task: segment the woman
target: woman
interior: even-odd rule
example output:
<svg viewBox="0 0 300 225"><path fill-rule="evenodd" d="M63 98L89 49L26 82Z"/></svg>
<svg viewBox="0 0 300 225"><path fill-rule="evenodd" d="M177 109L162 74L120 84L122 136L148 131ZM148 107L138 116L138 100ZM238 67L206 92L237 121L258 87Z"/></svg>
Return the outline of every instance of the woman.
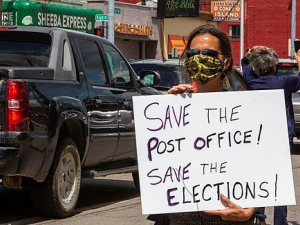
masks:
<svg viewBox="0 0 300 225"><path fill-rule="evenodd" d="M186 47L183 53L183 59L185 59L184 66L188 72L194 84L182 84L171 88L168 92L170 94L176 94L186 92L192 93L207 92L215 92L226 91L236 89L230 84L233 62L230 42L226 34L221 31L217 28L211 25L202 25L193 30L189 35ZM256 208L250 208L244 209L235 204L223 195L221 195L221 201L227 208L220 210L213 210L201 212L178 213L170 214L168 215L169 221L169 225L180 225L182 224L189 225L196 224L194 225L203 224L207 225L214 224L253 224L253 215Z"/></svg>
<svg viewBox="0 0 300 225"><path fill-rule="evenodd" d="M298 76L284 75L280 76L276 76L277 70L277 66L279 61L278 56L274 50L265 46L253 46L245 55L241 62L243 68L244 80L249 90L262 90L283 89L284 91L288 132L289 136L290 148L292 148L293 143L293 139L295 135L295 123L293 107L292 102L292 94L300 90L300 72L299 72ZM273 216L274 225L287 225L287 206L275 206L274 209L274 218ZM265 208L261 207L256 210L257 225L258 224L264 225L266 217L265 212ZM293 54L298 64L299 70L300 71L300 50L299 50Z"/></svg>

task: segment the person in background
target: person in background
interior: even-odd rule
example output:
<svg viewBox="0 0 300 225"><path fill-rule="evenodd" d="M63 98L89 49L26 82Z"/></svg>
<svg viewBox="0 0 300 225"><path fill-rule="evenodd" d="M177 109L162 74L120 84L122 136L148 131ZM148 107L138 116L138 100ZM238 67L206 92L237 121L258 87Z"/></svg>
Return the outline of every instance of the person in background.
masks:
<svg viewBox="0 0 300 225"><path fill-rule="evenodd" d="M177 94L187 92L191 93L208 92L219 92L233 90L236 86L231 85L229 77L232 75L232 69L233 61L230 41L226 34L217 28L211 25L202 25L193 30L188 37L187 44L182 56L182 60L185 60L184 65L193 83L191 84L180 84L169 89L168 94ZM221 194L221 201L227 208L220 210L213 210L197 212L179 213L173 213L165 215L162 223L159 224L178 225L198 225L202 224L209 225L215 224L222 225L228 224L235 225L253 225L255 208L242 208L232 202L225 196Z"/></svg>
<svg viewBox="0 0 300 225"><path fill-rule="evenodd" d="M296 76L282 75L284 76L275 76L277 71L277 66L279 61L278 56L274 50L270 48L263 46L254 46L253 48L249 49L241 61L243 72L243 78L246 85L249 90L259 90L280 89L284 89L286 111L287 119L290 148L292 147L293 143L293 138L295 135L294 119L294 115L292 103L292 93L297 92L300 88L300 73ZM287 206L274 206L274 225L287 225ZM266 217L265 212L265 208L261 207L255 211L256 219L255 225L266 225L265 221ZM300 50L294 54L299 66L300 64Z"/></svg>

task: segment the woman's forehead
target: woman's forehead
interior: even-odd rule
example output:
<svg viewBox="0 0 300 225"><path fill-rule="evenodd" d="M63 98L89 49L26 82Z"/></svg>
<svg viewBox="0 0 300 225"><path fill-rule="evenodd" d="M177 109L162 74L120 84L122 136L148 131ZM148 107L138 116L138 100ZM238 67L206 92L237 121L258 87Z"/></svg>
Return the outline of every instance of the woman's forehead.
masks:
<svg viewBox="0 0 300 225"><path fill-rule="evenodd" d="M215 50L220 51L219 39L216 37L210 34L203 34L195 37L194 38L191 42L191 44L190 48L193 49L197 49L201 50L206 49L211 49Z"/></svg>

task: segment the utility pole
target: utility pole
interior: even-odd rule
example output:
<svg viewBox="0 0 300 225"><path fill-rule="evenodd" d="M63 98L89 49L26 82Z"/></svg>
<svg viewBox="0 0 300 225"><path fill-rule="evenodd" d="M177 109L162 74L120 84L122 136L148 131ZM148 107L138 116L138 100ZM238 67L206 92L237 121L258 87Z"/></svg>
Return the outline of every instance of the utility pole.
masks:
<svg viewBox="0 0 300 225"><path fill-rule="evenodd" d="M240 63L241 61L242 57L243 59L244 53L244 0L240 0L241 10L240 26ZM240 65L240 71L242 71L242 67L241 62Z"/></svg>
<svg viewBox="0 0 300 225"><path fill-rule="evenodd" d="M112 43L114 44L114 20L115 22L114 13L115 4L114 0L109 0L108 9L108 40Z"/></svg>
<svg viewBox="0 0 300 225"><path fill-rule="evenodd" d="M291 59L294 59L294 54L295 50L294 46L294 42L296 38L296 0L292 0L292 8L291 25L291 40L290 47L291 45L290 54Z"/></svg>

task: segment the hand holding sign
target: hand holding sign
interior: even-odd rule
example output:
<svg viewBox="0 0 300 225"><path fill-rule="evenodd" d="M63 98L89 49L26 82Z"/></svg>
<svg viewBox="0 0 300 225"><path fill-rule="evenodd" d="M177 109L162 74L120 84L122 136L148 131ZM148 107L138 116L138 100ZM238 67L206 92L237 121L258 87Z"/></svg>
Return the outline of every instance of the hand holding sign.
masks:
<svg viewBox="0 0 300 225"><path fill-rule="evenodd" d="M246 210L237 205L232 202L222 194L221 195L221 200L223 204L226 208L223 210L211 210L203 211L207 214L219 216L224 220L227 221L245 221L249 219L253 214L255 210L255 208L250 208Z"/></svg>

